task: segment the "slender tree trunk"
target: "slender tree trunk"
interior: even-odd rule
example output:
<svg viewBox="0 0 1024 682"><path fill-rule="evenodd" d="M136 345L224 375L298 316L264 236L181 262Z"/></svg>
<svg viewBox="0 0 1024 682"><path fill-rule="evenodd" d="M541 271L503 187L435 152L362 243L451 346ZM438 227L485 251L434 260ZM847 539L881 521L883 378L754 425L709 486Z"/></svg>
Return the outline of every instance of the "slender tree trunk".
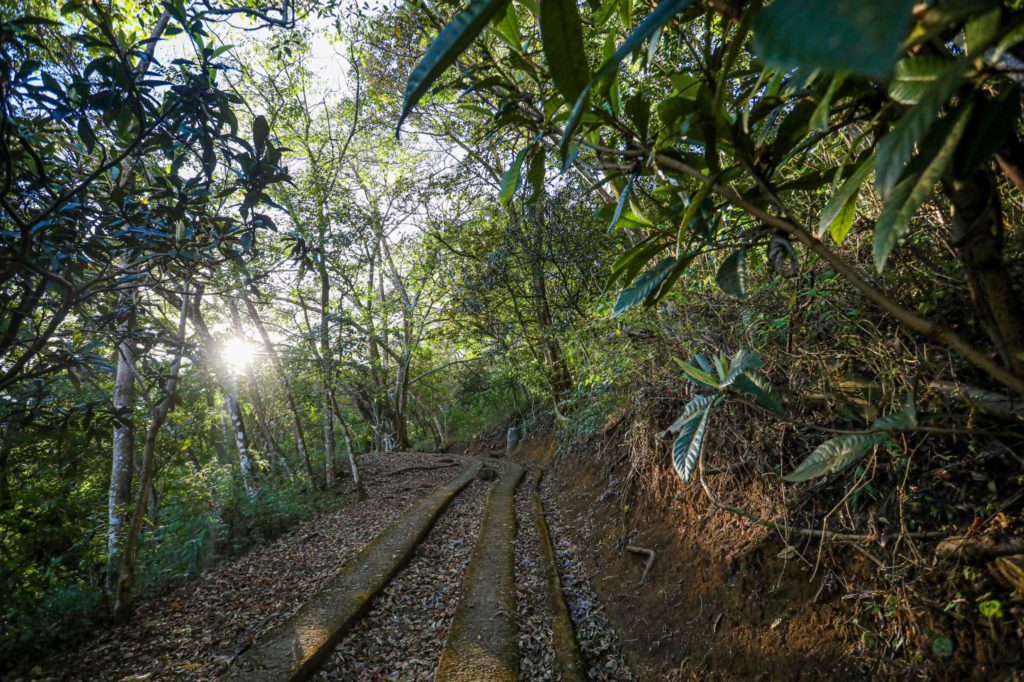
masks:
<svg viewBox="0 0 1024 682"><path fill-rule="evenodd" d="M9 460L10 454L13 448L12 426L13 418L4 424L2 436L2 441L0 441L0 513L8 511L13 508L13 498L10 487L9 470L10 464Z"/></svg>
<svg viewBox="0 0 1024 682"><path fill-rule="evenodd" d="M350 430L346 420L342 417L336 401L332 395L332 409L341 425L347 454L350 465L350 469L354 484L356 488L359 500L366 500L368 496L365 486L361 479L352 442Z"/></svg>
<svg viewBox="0 0 1024 682"><path fill-rule="evenodd" d="M316 487L316 480L308 453L305 437L298 407L295 401L291 383L288 379L284 367L255 305L245 288L240 281L239 291L248 314L259 335L285 393L287 404L292 417L293 430L297 450L304 467L305 473L310 485ZM229 305L234 307L234 302L229 300Z"/></svg>
<svg viewBox="0 0 1024 682"><path fill-rule="evenodd" d="M240 474L247 493L251 496L255 494L255 487L253 481L253 468L248 436L246 429L242 410L239 399L239 382L237 376L233 375L228 378L224 393L227 412L232 425L232 434L238 456Z"/></svg>
<svg viewBox="0 0 1024 682"><path fill-rule="evenodd" d="M321 249L319 267L319 275L321 284L319 337L320 349L322 402L321 411L323 422L325 468L325 490L333 487L336 478L335 469L335 439L332 404L333 398L333 387L332 382L333 366L329 335L330 295L330 283L326 267L326 251L324 247L325 236L323 228L320 233Z"/></svg>
<svg viewBox="0 0 1024 682"><path fill-rule="evenodd" d="M1006 367L1017 376L1024 377L1024 303L1014 290L1011 274L1003 258L1003 241L1004 229L998 189L988 169L980 169L967 178L947 177L946 189L953 206L953 223L952 242L965 273L969 291L975 310L980 317L982 325Z"/></svg>
<svg viewBox="0 0 1024 682"><path fill-rule="evenodd" d="M239 456L239 462L242 479L247 492L251 496L255 494L255 488L253 483L252 460L249 444L248 434L245 426L244 417L240 403L239 378L236 374L230 374L227 380L225 395L228 405L228 411L232 422L234 439ZM240 316L236 307L232 302L229 306L234 334L240 338L243 332Z"/></svg>
<svg viewBox="0 0 1024 682"><path fill-rule="evenodd" d="M141 530L146 517L148 499L155 473L155 453L158 435L172 409L184 352L184 344L187 322L187 288L182 294L182 301L176 338L177 348L164 388L164 396L154 409L145 439L138 497L135 503L123 541L123 547L114 596L113 615L116 622L124 622L130 617L132 608L136 562Z"/></svg>
<svg viewBox="0 0 1024 682"><path fill-rule="evenodd" d="M558 403L573 389L573 382L557 339L552 332L552 318L546 291L545 260L543 251L545 226L544 203L544 196L538 196L533 206L533 230L532 241L527 248L531 275L531 293L534 300L535 318L542 341L543 351L554 402Z"/></svg>
<svg viewBox="0 0 1024 682"><path fill-rule="evenodd" d="M108 493L108 518L106 588L109 595L113 596L116 591L124 543L126 518L130 501L134 468L135 351L132 336L135 324L134 292L121 292L118 297L118 307L125 316L119 327L120 340L117 345L113 394L114 419L111 475Z"/></svg>
<svg viewBox="0 0 1024 682"><path fill-rule="evenodd" d="M243 483L248 495L256 494L252 478L252 459L249 445L249 441L239 397L238 377L231 374L219 364L214 348L214 340L202 314L202 288L192 298L191 312L190 316L199 335L207 349L207 356L210 360L210 369L219 383L226 410L231 423L231 439L234 443L238 458L239 468ZM236 333L240 333L241 325L235 310L231 319Z"/></svg>

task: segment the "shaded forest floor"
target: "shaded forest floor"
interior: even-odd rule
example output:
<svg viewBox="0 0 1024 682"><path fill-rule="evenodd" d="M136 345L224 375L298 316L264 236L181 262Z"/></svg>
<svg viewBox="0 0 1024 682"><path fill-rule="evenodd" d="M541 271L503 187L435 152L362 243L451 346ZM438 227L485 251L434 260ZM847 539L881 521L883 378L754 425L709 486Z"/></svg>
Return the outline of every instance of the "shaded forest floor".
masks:
<svg viewBox="0 0 1024 682"><path fill-rule="evenodd" d="M437 456L406 453L366 455L361 461L370 499L357 501L349 478L338 488L339 507L316 516L272 542L258 545L238 558L206 571L201 577L165 594L139 603L135 620L123 627L103 629L97 637L68 652L19 668L4 678L11 680L119 680L136 676L140 679L211 679L222 671L263 633L289 616L382 530L427 491L452 476L454 468L424 469L389 475L410 466L437 464Z"/></svg>

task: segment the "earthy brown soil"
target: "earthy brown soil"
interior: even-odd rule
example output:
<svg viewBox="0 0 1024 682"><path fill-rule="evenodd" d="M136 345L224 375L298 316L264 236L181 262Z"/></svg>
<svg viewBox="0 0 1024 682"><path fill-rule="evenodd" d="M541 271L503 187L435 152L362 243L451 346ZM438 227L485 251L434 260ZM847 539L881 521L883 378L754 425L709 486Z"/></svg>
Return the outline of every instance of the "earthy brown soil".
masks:
<svg viewBox="0 0 1024 682"><path fill-rule="evenodd" d="M844 628L832 625L837 588L831 575L813 574L814 554L805 562L796 557L778 558L785 545L778 539L755 533L760 539L752 542L750 529L722 512L713 511L697 491L685 487L672 504L652 503L632 508L617 481L625 480L624 464L609 471L609 463L563 455L557 458L543 485L553 535L571 544L571 553L579 558L622 643L629 665L639 679L662 681L701 679L799 680L804 679L853 680L871 676L854 657L854 645L848 641ZM516 457L539 465L554 454L554 442L549 439L523 447ZM647 578L641 583L646 557L625 551L626 544L652 549L657 553ZM709 544L722 549L710 552Z"/></svg>

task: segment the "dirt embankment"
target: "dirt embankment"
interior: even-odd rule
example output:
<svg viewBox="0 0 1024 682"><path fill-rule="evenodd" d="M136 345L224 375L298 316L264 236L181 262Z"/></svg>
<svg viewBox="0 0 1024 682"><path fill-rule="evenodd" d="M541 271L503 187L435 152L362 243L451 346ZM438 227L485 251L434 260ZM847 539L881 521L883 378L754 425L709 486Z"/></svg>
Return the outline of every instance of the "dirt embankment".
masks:
<svg viewBox="0 0 1024 682"><path fill-rule="evenodd" d="M534 464L552 463L544 487L553 536L570 547L607 611L631 667L641 680L742 679L787 680L808 679L861 680L873 673L856 654L857 645L841 622L841 591L835 576L827 570L815 570L815 554L804 555L804 548L790 548L774 534L713 509L690 487L681 487L670 500L623 483L629 478L627 461L575 453L555 457L553 437L524 445L517 458ZM655 556L644 576L650 554L626 550L627 546L652 550Z"/></svg>

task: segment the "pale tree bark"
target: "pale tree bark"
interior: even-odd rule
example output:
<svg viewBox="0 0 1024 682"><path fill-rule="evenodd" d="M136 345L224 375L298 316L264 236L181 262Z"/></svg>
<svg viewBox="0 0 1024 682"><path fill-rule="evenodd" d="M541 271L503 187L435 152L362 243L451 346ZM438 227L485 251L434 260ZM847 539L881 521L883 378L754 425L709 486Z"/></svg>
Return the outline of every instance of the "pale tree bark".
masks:
<svg viewBox="0 0 1024 682"><path fill-rule="evenodd" d="M308 481L311 486L316 486L316 480L309 457L299 411L294 395L293 389L280 358L258 311L243 282L239 282L239 293L246 308L248 316L256 328L276 374L284 390L287 405L292 416L293 430L297 449ZM244 267L244 263L237 262L243 276L249 280L248 272ZM234 306L234 302L229 299L229 305Z"/></svg>
<svg viewBox="0 0 1024 682"><path fill-rule="evenodd" d="M213 337L206 323L201 310L203 291L199 290L192 298L190 317L199 336L206 348L206 354L211 370L217 380L231 426L231 438L234 443L238 457L239 469L245 489L251 495L255 494L252 471L252 459L244 417L239 399L238 377L230 374L227 369L221 366L216 355Z"/></svg>
<svg viewBox="0 0 1024 682"><path fill-rule="evenodd" d="M119 325L119 340L116 351L115 374L112 399L114 415L111 476L108 492L107 550L106 586L108 594L113 595L116 590L117 580L123 549L126 517L130 503L134 465L134 456L135 351L132 336L135 325L134 291L122 291L118 297L118 308L125 317Z"/></svg>
<svg viewBox="0 0 1024 682"><path fill-rule="evenodd" d="M331 407L339 422L342 426L342 430L346 451L350 465L350 469L352 477L358 496L359 500L367 500L368 494L365 485L362 481L356 460L356 454L353 447L350 429L347 422L343 417L333 396L332 397Z"/></svg>
<svg viewBox="0 0 1024 682"><path fill-rule="evenodd" d="M235 443L239 456L240 470L245 487L250 496L255 494L255 489L252 481L253 469L252 457L250 452L248 435L240 402L239 379L238 375L229 372L227 379L227 390L225 396L228 403L228 411L232 424ZM233 331L240 339L243 333L240 316L237 309L233 302L229 302Z"/></svg>
<svg viewBox="0 0 1024 682"><path fill-rule="evenodd" d="M163 396L153 409L150 423L146 434L140 476L139 492L123 540L123 548L114 592L113 615L116 622L124 622L130 617L133 603L135 570L141 530L146 517L149 495L155 472L155 453L158 435L171 410L176 392L184 351L184 342L187 325L187 314L188 306L183 304L180 309L177 333L175 339L177 347L164 387ZM181 297L184 302L188 298L187 285Z"/></svg>
<svg viewBox="0 0 1024 682"><path fill-rule="evenodd" d="M333 400L333 387L332 383L333 365L329 334L330 296L330 282L326 267L325 229L321 229L321 254L319 260L319 274L321 287L319 336L320 350L322 403L321 410L323 422L325 469L325 489L333 487L336 478L335 469L335 440L332 404Z"/></svg>

